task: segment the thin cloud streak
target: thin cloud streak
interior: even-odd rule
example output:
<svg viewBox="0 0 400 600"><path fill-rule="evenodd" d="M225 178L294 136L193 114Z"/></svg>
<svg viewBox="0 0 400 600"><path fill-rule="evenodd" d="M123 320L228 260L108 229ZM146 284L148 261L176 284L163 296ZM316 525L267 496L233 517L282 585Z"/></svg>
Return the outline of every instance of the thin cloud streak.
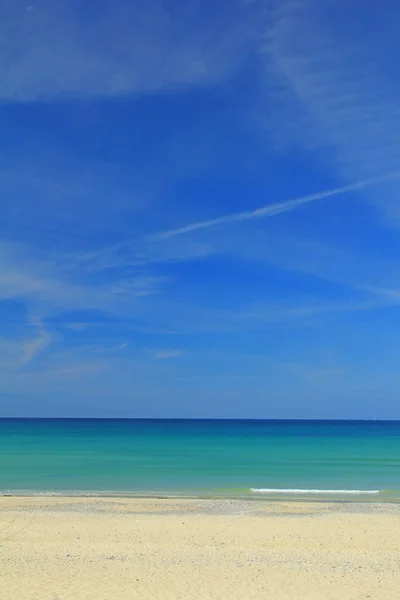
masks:
<svg viewBox="0 0 400 600"><path fill-rule="evenodd" d="M315 201L334 196L361 189L377 184L386 182L400 178L400 170L380 176L333 189L324 191L283 202L266 205L252 211L237 213L214 219L194 223L158 234L151 237L152 240L160 240L182 235L203 229L244 221L275 216L275 215L288 212L298 207Z"/></svg>

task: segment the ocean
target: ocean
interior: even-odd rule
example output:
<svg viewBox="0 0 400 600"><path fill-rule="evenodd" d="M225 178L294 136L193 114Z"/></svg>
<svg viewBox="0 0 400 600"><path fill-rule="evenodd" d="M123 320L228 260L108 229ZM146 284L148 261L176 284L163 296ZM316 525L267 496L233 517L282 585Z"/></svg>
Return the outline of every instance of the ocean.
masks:
<svg viewBox="0 0 400 600"><path fill-rule="evenodd" d="M101 419L0 419L0 494L100 494L270 498L400 500L400 422L384 421L169 420Z"/></svg>

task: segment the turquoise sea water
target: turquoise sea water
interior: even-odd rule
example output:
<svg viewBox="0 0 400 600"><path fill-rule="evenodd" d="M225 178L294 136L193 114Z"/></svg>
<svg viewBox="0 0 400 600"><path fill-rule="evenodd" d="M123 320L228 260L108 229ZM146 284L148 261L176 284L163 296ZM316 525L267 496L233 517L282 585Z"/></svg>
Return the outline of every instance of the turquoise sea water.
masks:
<svg viewBox="0 0 400 600"><path fill-rule="evenodd" d="M99 493L195 495L269 497L333 497L351 499L400 499L400 422L356 421L238 421L150 420L0 419L0 489L2 493Z"/></svg>

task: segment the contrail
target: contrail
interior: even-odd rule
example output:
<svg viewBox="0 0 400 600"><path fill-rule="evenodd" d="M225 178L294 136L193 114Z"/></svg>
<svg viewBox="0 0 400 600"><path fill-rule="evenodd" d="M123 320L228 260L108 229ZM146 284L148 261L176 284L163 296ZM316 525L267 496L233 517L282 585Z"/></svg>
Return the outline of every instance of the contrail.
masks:
<svg viewBox="0 0 400 600"><path fill-rule="evenodd" d="M278 214L290 211L302 205L355 190L360 189L391 180L400 178L400 171L396 171L382 176L361 181L345 186L305 196L295 199L273 204L266 205L252 211L237 213L205 221L197 222L158 234L156 234L150 239L158 240L186 234L191 232L216 226L254 219L271 217Z"/></svg>

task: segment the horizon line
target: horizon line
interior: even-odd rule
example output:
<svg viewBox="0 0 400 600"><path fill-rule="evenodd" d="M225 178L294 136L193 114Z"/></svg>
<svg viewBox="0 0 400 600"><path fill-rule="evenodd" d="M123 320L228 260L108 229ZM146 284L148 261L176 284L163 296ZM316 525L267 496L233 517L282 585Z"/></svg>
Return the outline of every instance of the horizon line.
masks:
<svg viewBox="0 0 400 600"><path fill-rule="evenodd" d="M346 422L400 422L400 418L344 418L321 418L315 417L293 418L250 418L204 417L200 418L186 417L61 417L34 417L0 416L0 421L11 420L49 420L102 421L106 420L111 421L204 421L222 421L229 422L233 421L258 422Z"/></svg>

